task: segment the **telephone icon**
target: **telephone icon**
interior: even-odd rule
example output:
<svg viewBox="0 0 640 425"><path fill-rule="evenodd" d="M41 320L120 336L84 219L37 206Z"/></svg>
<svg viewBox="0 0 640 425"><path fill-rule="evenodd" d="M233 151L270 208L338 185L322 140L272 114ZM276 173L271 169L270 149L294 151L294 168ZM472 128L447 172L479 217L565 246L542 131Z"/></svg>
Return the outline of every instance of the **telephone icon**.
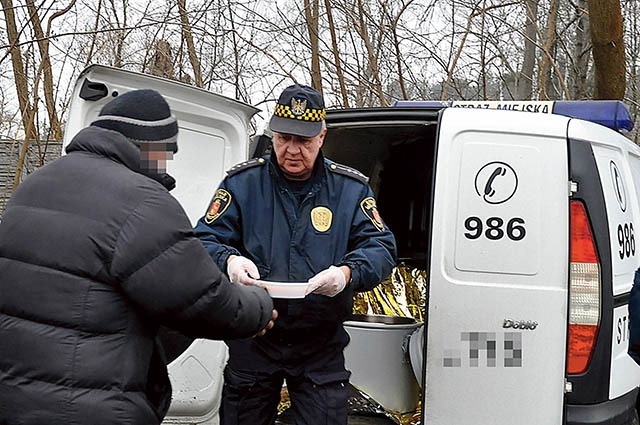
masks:
<svg viewBox="0 0 640 425"><path fill-rule="evenodd" d="M487 182L484 189L484 195L489 198L493 196L496 192L494 188L492 186L495 179L499 176L503 176L507 173L506 172L505 168L498 166L493 172L487 181Z"/></svg>
<svg viewBox="0 0 640 425"><path fill-rule="evenodd" d="M476 174L474 184L477 195L489 204L495 205L503 203L509 200L515 193L518 187L518 177L512 166L505 162L501 161L495 161L484 164Z"/></svg>

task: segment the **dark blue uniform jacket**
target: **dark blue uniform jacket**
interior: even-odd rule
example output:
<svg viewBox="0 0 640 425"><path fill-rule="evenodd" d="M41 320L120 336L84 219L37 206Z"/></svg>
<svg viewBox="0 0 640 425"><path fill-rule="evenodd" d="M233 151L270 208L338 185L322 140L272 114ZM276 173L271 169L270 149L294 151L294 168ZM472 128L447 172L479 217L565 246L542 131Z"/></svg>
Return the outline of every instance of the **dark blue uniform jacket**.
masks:
<svg viewBox="0 0 640 425"><path fill-rule="evenodd" d="M344 291L334 297L311 294L303 299L276 299L275 304L279 317L273 330L267 333L266 339L293 342L334 333L351 312L353 291L366 291L372 289L389 275L395 263L396 253L394 236L382 221L375 205L375 199L365 176L355 170L325 159L320 152L305 196L298 202L286 180L282 177L274 157L255 159L231 169L214 196L207 213L196 225L196 233L221 269L226 271L226 261L230 254L242 255L251 259L258 267L261 279L276 281L305 281L331 265L349 265L352 278Z"/></svg>
<svg viewBox="0 0 640 425"><path fill-rule="evenodd" d="M629 300L629 346L628 353L640 366L640 270L635 272L634 281Z"/></svg>

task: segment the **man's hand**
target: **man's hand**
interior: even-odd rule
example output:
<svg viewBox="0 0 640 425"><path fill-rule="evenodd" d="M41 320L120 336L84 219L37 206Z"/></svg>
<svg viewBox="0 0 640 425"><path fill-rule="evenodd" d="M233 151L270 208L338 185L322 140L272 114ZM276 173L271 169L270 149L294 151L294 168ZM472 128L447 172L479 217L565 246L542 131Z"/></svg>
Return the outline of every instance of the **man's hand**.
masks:
<svg viewBox="0 0 640 425"><path fill-rule="evenodd" d="M248 258L241 256L231 255L227 261L227 273L231 282L247 285L252 285L261 286L255 281L260 278L257 266Z"/></svg>
<svg viewBox="0 0 640 425"><path fill-rule="evenodd" d="M274 309L272 312L272 317L271 319L265 327L265 328L255 335L256 336L264 336L267 331L268 330L272 329L274 325L274 323L278 316L277 310Z"/></svg>
<svg viewBox="0 0 640 425"><path fill-rule="evenodd" d="M335 296L345 288L349 276L350 278L350 269L346 266L337 267L333 265L317 274L308 281L309 285L305 294L314 293L331 297Z"/></svg>

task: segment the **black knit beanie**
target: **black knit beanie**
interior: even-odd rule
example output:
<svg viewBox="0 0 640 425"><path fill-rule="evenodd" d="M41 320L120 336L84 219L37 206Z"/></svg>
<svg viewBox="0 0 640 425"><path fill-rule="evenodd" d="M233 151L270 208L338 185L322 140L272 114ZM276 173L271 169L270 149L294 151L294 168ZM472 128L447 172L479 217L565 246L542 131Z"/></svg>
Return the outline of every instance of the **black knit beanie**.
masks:
<svg viewBox="0 0 640 425"><path fill-rule="evenodd" d="M144 143L152 143L158 146L158 150L163 150L177 152L177 142L178 126L176 118L172 115L169 105L161 94L154 90L145 89L131 91L123 94L106 104L101 110L98 117L91 125L116 131L122 134L139 147Z"/></svg>

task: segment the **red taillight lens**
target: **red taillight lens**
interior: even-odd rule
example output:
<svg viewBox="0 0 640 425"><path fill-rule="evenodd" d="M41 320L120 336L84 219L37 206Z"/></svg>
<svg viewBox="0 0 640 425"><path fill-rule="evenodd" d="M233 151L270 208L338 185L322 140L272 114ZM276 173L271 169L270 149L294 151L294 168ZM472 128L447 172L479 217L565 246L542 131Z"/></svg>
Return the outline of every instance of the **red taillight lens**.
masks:
<svg viewBox="0 0 640 425"><path fill-rule="evenodd" d="M573 263L598 263L594 241L585 209L582 203L575 201L571 201L571 261Z"/></svg>
<svg viewBox="0 0 640 425"><path fill-rule="evenodd" d="M584 205L577 201L571 201L571 241L570 250L571 256L569 294L569 317L567 363L567 373L572 374L583 373L587 368L595 347L600 317L600 269L595 244Z"/></svg>

